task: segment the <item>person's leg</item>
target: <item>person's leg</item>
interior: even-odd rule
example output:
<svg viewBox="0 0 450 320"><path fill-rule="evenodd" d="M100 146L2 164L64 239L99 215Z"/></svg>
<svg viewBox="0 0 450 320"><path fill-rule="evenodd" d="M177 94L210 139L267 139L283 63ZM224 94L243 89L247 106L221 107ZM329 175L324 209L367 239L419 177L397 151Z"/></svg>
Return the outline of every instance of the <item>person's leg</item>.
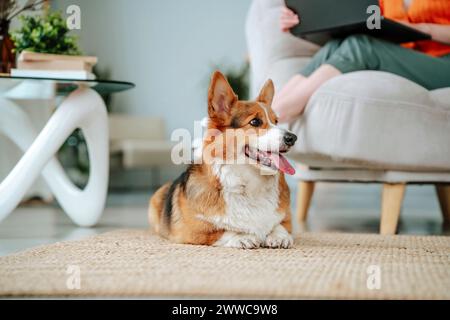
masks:
<svg viewBox="0 0 450 320"><path fill-rule="evenodd" d="M342 43L339 48L325 63L332 65L344 73L362 70L375 70L389 72L406 78L430 90L446 87L450 87L450 56L442 57L433 57L420 52L406 48L396 44L364 35L357 35L346 38Z"/></svg>
<svg viewBox="0 0 450 320"><path fill-rule="evenodd" d="M295 88L303 81L307 78L300 74L296 74L298 75L293 76L283 87L280 91L276 92L273 99L272 106L275 105L284 105L285 103L284 99L285 100L291 92L295 92Z"/></svg>
<svg viewBox="0 0 450 320"><path fill-rule="evenodd" d="M316 53L310 62L301 70L299 74L294 75L282 88L282 89L275 94L273 102L273 106L277 108L283 106L287 106L291 105L291 101L296 99L295 95L296 91L295 88L297 87L305 80L328 59L329 59L334 52L338 49L340 44L342 40L334 40L330 41Z"/></svg>
<svg viewBox="0 0 450 320"><path fill-rule="evenodd" d="M311 60L300 72L301 75L307 78L308 77L334 55L334 54L339 48L344 39L336 39L328 41L314 56L313 56Z"/></svg>
<svg viewBox="0 0 450 320"><path fill-rule="evenodd" d="M324 63L323 67L320 67L309 77L296 86L291 88L291 93L279 103L272 106L283 121L287 121L302 113L310 96L321 84L335 76L344 73L361 70L376 70L390 72L407 78L429 89L433 89L450 86L450 57L437 58L429 56L419 52L404 48L398 45L363 35L357 35L346 38Z"/></svg>
<svg viewBox="0 0 450 320"><path fill-rule="evenodd" d="M342 73L332 65L324 64L312 73L309 77L302 81L297 85L292 87L289 93L286 94L282 99L274 100L272 107L277 114L280 122L287 122L303 112L303 110L312 94L326 81Z"/></svg>
<svg viewBox="0 0 450 320"><path fill-rule="evenodd" d="M304 80L307 78L301 74L297 74L290 78L289 80L275 96L274 99L279 98L280 98L291 92L292 89L298 85Z"/></svg>

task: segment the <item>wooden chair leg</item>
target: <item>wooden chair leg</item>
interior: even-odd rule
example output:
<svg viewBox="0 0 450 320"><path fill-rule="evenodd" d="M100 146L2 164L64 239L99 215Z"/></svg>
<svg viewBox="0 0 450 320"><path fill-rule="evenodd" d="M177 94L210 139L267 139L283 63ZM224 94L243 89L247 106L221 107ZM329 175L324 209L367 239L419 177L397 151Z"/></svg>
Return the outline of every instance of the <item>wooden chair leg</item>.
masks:
<svg viewBox="0 0 450 320"><path fill-rule="evenodd" d="M303 223L307 220L307 215L312 197L314 192L315 182L309 181L300 181L298 185L297 200L297 216L299 223Z"/></svg>
<svg viewBox="0 0 450 320"><path fill-rule="evenodd" d="M382 197L381 215L380 232L383 235L392 235L396 233L397 229L398 220L400 215L401 208L406 187L405 183L400 183L398 184L384 184L383 188Z"/></svg>
<svg viewBox="0 0 450 320"><path fill-rule="evenodd" d="M450 185L435 185L436 191L438 198L444 223L446 224L450 224Z"/></svg>

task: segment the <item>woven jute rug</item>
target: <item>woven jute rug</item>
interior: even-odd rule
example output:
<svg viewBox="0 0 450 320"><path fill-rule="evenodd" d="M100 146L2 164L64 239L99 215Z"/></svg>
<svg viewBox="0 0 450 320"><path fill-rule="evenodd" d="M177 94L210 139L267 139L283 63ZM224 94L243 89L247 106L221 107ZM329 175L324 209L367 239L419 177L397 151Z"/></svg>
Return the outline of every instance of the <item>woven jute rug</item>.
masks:
<svg viewBox="0 0 450 320"><path fill-rule="evenodd" d="M189 297L277 298L426 299L450 299L450 237L434 236L382 236L378 235L305 233L297 238L293 249L268 249L246 250L175 244L165 241L145 230L118 230L78 241L64 242L43 246L0 258L0 295L5 296L106 296Z"/></svg>

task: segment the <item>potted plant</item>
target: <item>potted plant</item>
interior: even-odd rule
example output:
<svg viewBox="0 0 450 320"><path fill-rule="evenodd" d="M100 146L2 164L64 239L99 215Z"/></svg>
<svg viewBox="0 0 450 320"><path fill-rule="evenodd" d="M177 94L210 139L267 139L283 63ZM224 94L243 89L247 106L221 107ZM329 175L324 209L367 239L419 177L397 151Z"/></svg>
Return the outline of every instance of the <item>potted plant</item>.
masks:
<svg viewBox="0 0 450 320"><path fill-rule="evenodd" d="M21 26L20 28L10 33L13 42L15 47L14 51L19 53L25 50L34 52L55 54L76 55L80 54L80 50L78 48L76 36L68 34L70 31L65 20L62 16L60 12L48 12L47 14L36 16L20 16Z"/></svg>
<svg viewBox="0 0 450 320"><path fill-rule="evenodd" d="M0 73L9 73L10 69L15 66L15 55L13 51L14 46L9 34L9 29L11 21L17 16L22 13L26 11L34 11L40 9L42 5L48 2L47 0L27 0L24 5L20 6L19 5L17 0L0 0Z"/></svg>

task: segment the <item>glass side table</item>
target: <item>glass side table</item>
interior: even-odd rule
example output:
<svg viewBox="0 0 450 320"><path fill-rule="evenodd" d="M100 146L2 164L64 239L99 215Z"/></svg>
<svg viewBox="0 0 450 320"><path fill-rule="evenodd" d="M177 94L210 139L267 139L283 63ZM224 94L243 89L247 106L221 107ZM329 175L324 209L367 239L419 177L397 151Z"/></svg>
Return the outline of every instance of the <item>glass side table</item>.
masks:
<svg viewBox="0 0 450 320"><path fill-rule="evenodd" d="M118 92L133 88L134 84L127 82L115 81L36 78L25 78L0 76L0 133L5 135L25 153L12 170L0 184L0 222L4 219L15 209L34 182L41 174L60 205L73 222L80 226L92 226L97 223L104 209L107 192L109 173L109 158L108 119L105 105L100 95ZM89 179L85 188L81 190L70 181L58 160L55 156L59 149L72 132L77 128L81 129L85 137L88 149L90 165ZM56 109L40 133L36 132L30 119L26 112L16 104L14 100L27 99L34 99L39 95L51 97L61 97L62 101Z"/></svg>

